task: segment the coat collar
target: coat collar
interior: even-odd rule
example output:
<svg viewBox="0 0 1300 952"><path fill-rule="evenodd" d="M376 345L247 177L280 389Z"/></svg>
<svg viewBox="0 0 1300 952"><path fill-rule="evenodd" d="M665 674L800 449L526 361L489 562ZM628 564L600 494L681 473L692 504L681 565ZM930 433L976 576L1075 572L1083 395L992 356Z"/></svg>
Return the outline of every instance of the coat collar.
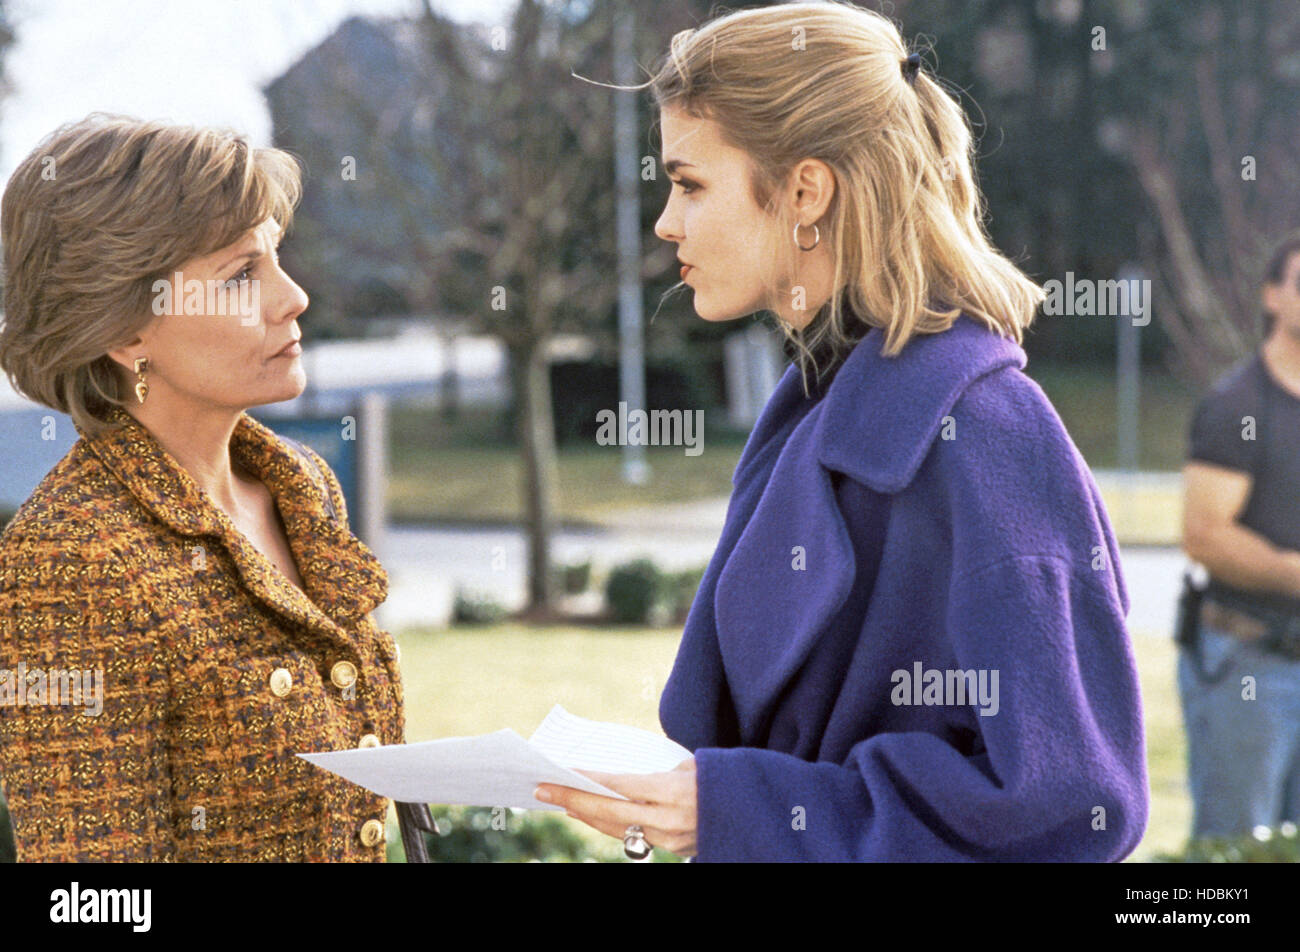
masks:
<svg viewBox="0 0 1300 952"><path fill-rule="evenodd" d="M948 330L911 339L896 358L882 357L883 332L874 328L857 344L822 389L805 397L798 367L790 367L765 408L738 465L732 502L719 551L713 596L703 608L698 598L687 621L687 640L698 625L713 627L745 745L761 742L771 714L851 595L859 569L857 548L830 474L840 472L882 495L896 494L912 482L942 425L964 391L978 378L1006 367L1026 365L1022 348L963 315ZM812 571L789 571L789 557L797 545ZM776 456L762 484L755 479L764 470L757 460ZM779 434L789 428L789 436L774 454Z"/></svg>
<svg viewBox="0 0 1300 952"><path fill-rule="evenodd" d="M329 489L315 482L302 458L278 439L273 431L246 413L240 416L230 443L231 452L244 467L263 481L276 501L306 592L291 583L248 539L179 463L160 445L147 428L124 410L114 407L109 414L110 429L92 438L77 428L87 446L149 513L181 537L215 536L226 546L247 588L267 606L332 638L346 637L338 627L369 612L387 596L387 575L375 555L326 510L324 494Z"/></svg>
<svg viewBox="0 0 1300 952"><path fill-rule="evenodd" d="M984 323L962 314L947 331L913 337L896 357L881 356L885 336L880 328L873 328L851 351L829 385L815 435L819 458L826 467L845 474L879 492L896 494L912 481L947 416L967 388L978 379L1003 367L1025 367L1027 358L1021 346L989 329ZM797 368L793 368L796 387L799 380Z"/></svg>

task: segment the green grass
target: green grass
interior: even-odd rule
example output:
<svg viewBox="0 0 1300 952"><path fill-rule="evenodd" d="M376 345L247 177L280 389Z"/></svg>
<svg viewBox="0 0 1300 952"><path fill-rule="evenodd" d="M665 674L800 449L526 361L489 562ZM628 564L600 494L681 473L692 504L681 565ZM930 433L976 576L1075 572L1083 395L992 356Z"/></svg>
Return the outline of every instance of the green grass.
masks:
<svg viewBox="0 0 1300 952"><path fill-rule="evenodd" d="M399 635L406 696L408 742L480 733L510 727L527 738L557 702L576 715L660 731L656 707L675 657L681 629L577 629L525 626L508 623L496 626L443 630L411 629Z"/></svg>
<svg viewBox="0 0 1300 952"><path fill-rule="evenodd" d="M1031 363L1027 370L1048 395L1083 456L1093 469L1112 469L1118 466L1116 391L1113 374L1106 368ZM1186 455L1188 430L1199 394L1165 371L1144 367L1141 374L1139 405L1139 470L1174 472L1181 470ZM1116 535L1121 544L1177 545L1181 538L1182 501L1181 487L1148 486L1124 487L1101 480L1101 492Z"/></svg>
<svg viewBox="0 0 1300 952"><path fill-rule="evenodd" d="M1148 828L1132 859L1145 862L1161 852L1176 853L1185 847L1190 833L1192 808L1186 773L1186 745L1180 704L1176 687L1176 648L1171 638L1134 633L1133 639L1143 701L1151 800Z"/></svg>
<svg viewBox="0 0 1300 952"><path fill-rule="evenodd" d="M1117 538L1121 544L1162 545L1179 545L1181 541L1182 499L1181 482L1174 487L1154 486L1123 487L1103 478L1099 482L1104 504Z"/></svg>
<svg viewBox="0 0 1300 952"><path fill-rule="evenodd" d="M389 489L389 511L396 521L516 523L522 522L522 466L518 451L502 432L499 415L468 411L450 425L432 409L400 406L392 415L392 476ZM743 449L745 433L708 431L700 456L688 457L680 447L647 447L653 477L646 486L629 486L622 481L620 448L587 444L562 448L558 459L560 520L571 523L597 523L619 509L724 496L731 492L731 477ZM1032 364L1029 371L1047 393L1084 456L1096 470L1116 466L1115 397L1112 375L1104 368ZM1197 396L1167 373L1145 369L1142 381L1140 433L1142 468L1177 472L1183 463L1185 436ZM1127 490L1104 483L1101 490L1119 540L1126 544L1177 544L1180 535L1181 492L1153 486Z"/></svg>
<svg viewBox="0 0 1300 952"><path fill-rule="evenodd" d="M1107 368L1092 366L1067 366L1031 361L1025 372L1043 388L1084 457L1093 469L1109 469L1118 466L1117 423L1117 394L1113 372ZM1139 470L1178 471L1185 459L1188 430L1198 394L1167 372L1145 366L1140 373L1139 418Z"/></svg>
<svg viewBox="0 0 1300 952"><path fill-rule="evenodd" d="M408 743L453 736L477 735L509 727L528 738L557 702L574 715L630 725L662 733L657 717L658 701L671 670L681 633L680 629L575 629L523 626L509 623L490 627L443 630L411 629L396 635L401 653ZM589 843L591 855L604 861L625 861L621 843L567 817L562 819ZM390 817L390 843L399 838L395 818Z"/></svg>
<svg viewBox="0 0 1300 952"><path fill-rule="evenodd" d="M404 676L408 742L484 733L510 727L527 738L556 702L579 716L630 724L659 732L657 706L680 640L680 629L604 629L534 628L505 624L470 630L408 630L398 635ZM1175 648L1169 639L1134 634L1135 648L1144 703L1151 791L1150 819L1146 835L1131 859L1148 861L1155 853L1181 850L1190 828L1190 806L1185 777L1185 747L1174 677ZM566 818L589 841L595 854L612 859L620 857L621 844Z"/></svg>
<svg viewBox="0 0 1300 952"><path fill-rule="evenodd" d="M392 424L392 467L388 500L391 517L399 521L475 521L493 523L522 521L522 462L518 450L501 436L497 418L480 413L467 413L454 425L445 424L432 410L409 407L394 409ZM730 494L731 477L744 446L744 433L706 431L701 454L687 457L682 447L646 447L646 456L653 475L645 486L630 486L621 479L621 447L589 444L561 449L558 460L559 517L566 522L599 522L601 517L618 508L680 502Z"/></svg>

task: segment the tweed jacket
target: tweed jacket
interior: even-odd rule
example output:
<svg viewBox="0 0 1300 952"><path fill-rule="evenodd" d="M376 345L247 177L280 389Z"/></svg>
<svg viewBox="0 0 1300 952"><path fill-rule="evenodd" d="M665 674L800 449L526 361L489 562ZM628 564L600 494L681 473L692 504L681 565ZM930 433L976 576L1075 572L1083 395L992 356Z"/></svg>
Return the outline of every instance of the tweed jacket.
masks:
<svg viewBox="0 0 1300 952"><path fill-rule="evenodd" d="M313 766L295 754L404 742L403 698L395 642L369 615L387 596L387 576L374 554L347 529L344 498L336 477L318 454L311 454L328 486L321 485L307 463L264 425L244 413L231 439L231 455L266 484L278 507L306 592L287 580L138 421L115 409L112 429L94 438L82 437L39 485L0 538L0 779L9 805L19 861L383 861L387 800ZM89 700L96 671L102 687L102 710ZM326 490L340 516L338 522L327 512Z"/></svg>

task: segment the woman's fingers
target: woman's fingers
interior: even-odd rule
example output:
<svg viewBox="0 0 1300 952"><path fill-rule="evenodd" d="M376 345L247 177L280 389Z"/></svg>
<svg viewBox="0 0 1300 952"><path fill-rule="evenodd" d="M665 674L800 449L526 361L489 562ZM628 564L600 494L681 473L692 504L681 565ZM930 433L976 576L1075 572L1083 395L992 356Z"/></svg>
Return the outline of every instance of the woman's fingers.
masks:
<svg viewBox="0 0 1300 952"><path fill-rule="evenodd" d="M539 786L538 791L550 794L549 802L561 806L574 817L606 834L622 839L628 826L635 824L642 826L648 840L654 843L656 834L660 844L676 837L682 825L683 811L668 806L620 800L567 787L544 784Z"/></svg>
<svg viewBox="0 0 1300 952"><path fill-rule="evenodd" d="M537 790L551 794L550 801L577 815L585 820L589 819L626 826L634 823L659 825L673 816L675 811L668 806L617 799L566 787L543 784Z"/></svg>
<svg viewBox="0 0 1300 952"><path fill-rule="evenodd" d="M607 788L631 799L651 803L673 803L682 802L689 791L693 791L694 777L686 775L684 771L659 774L608 774L592 771L577 771Z"/></svg>
<svg viewBox="0 0 1300 952"><path fill-rule="evenodd" d="M540 800L561 806L571 816L605 834L621 840L630 825L640 825L648 843L684 855L694 855L696 833L696 778L693 758L684 761L671 771L657 774L613 774L596 771L581 770L575 771L627 799L620 799L553 784L539 784L535 794Z"/></svg>

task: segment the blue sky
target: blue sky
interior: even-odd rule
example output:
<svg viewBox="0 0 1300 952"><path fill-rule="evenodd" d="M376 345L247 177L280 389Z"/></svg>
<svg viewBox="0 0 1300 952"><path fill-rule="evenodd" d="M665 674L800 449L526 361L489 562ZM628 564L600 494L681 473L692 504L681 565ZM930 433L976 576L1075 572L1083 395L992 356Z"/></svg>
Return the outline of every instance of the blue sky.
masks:
<svg viewBox="0 0 1300 952"><path fill-rule="evenodd" d="M269 143L271 121L259 88L326 36L342 21L353 14L406 15L418 9L417 0L8 0L18 39L5 65L14 91L0 106L0 181L7 181L17 163L53 128L97 110L190 123L231 127L249 134L257 145ZM506 24L514 4L509 0L433 0L435 10L461 21Z"/></svg>

